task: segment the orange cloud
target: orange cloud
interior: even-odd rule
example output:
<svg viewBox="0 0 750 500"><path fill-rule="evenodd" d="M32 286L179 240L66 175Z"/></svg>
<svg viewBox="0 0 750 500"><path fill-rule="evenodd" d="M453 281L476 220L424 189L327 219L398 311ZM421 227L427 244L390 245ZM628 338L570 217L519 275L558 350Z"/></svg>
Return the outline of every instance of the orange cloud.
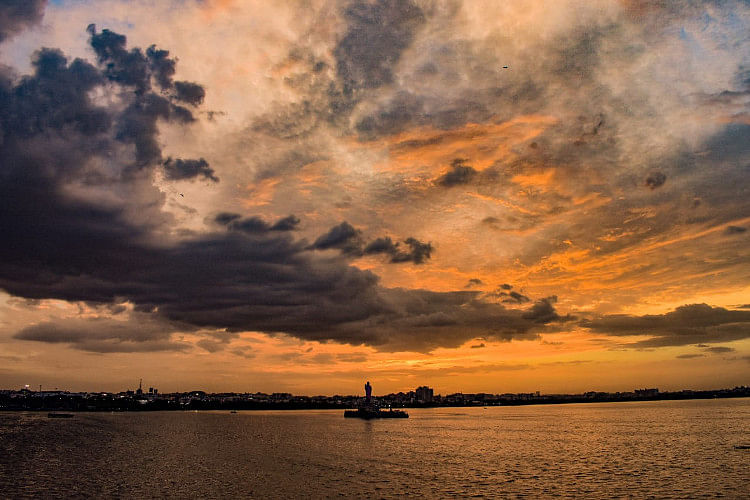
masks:
<svg viewBox="0 0 750 500"><path fill-rule="evenodd" d="M382 171L392 171L418 173L434 175L440 172L455 158L466 158L471 165L479 171L491 166L496 162L515 156L512 148L535 138L547 128L557 122L556 117L540 115L523 115L504 122L484 124L470 123L452 130L441 130L430 127L411 130L368 143L367 147L375 149L384 149L388 152L387 160L376 164L375 168Z"/></svg>

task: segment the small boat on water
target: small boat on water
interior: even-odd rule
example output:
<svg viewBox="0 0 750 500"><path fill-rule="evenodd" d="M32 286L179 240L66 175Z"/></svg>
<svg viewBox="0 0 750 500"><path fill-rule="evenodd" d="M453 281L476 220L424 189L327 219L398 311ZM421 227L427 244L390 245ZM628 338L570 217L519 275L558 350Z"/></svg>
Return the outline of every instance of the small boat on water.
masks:
<svg viewBox="0 0 750 500"><path fill-rule="evenodd" d="M345 418L358 418L367 420L381 418L407 418L410 416L404 411L390 409L386 411L379 408L372 399L372 387L368 381L365 385L365 389L366 395L364 403L356 409L345 410L344 415Z"/></svg>
<svg viewBox="0 0 750 500"><path fill-rule="evenodd" d="M360 408L355 410L345 410L344 415L345 418L360 418L366 420L380 418L408 418L409 416L407 412L400 410L395 410L391 409L386 411L377 408L373 409Z"/></svg>
<svg viewBox="0 0 750 500"><path fill-rule="evenodd" d="M51 412L47 414L48 418L73 418L74 414L70 413L52 412Z"/></svg>

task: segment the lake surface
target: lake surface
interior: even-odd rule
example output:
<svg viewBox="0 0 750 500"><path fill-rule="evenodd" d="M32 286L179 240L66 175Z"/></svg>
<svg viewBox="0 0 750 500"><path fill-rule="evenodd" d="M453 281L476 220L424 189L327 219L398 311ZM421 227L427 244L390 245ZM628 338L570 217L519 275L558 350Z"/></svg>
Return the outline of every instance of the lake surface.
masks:
<svg viewBox="0 0 750 500"><path fill-rule="evenodd" d="M409 495L417 497L462 497L691 498L747 498L750 481L750 450L734 449L735 445L750 444L750 399L744 399L472 408L408 409L411 418L373 421L343 418L343 411L156 412L152 413L81 413L70 419L48 419L45 413L0 413L0 497L209 497L341 497L388 498Z"/></svg>

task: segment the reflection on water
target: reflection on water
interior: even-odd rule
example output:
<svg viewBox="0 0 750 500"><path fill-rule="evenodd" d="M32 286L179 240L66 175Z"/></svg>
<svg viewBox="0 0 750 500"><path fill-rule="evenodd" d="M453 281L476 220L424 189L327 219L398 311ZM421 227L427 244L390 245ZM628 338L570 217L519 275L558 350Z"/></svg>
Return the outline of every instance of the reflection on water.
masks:
<svg viewBox="0 0 750 500"><path fill-rule="evenodd" d="M736 450L734 445L750 442L750 399L595 404L518 407L411 409L409 419L367 421L344 419L341 411L194 412L78 414L72 419L47 419L45 413L0 413L0 496L213 497L241 496L268 497L393 497L405 495L440 497L473 496L565 496L604 498L627 496L693 498L706 495L739 498L748 492L750 450Z"/></svg>

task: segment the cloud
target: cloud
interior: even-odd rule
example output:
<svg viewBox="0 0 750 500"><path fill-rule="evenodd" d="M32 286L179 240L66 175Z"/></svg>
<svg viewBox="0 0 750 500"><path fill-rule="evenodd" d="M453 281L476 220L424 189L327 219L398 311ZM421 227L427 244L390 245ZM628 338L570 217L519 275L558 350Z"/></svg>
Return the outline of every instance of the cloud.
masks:
<svg viewBox="0 0 750 500"><path fill-rule="evenodd" d="M704 349L704 350L713 354L723 354L737 351L734 348L722 346L716 346L714 347L708 347Z"/></svg>
<svg viewBox="0 0 750 500"><path fill-rule="evenodd" d="M37 23L42 19L47 0L4 0L0 5L0 44L7 38Z"/></svg>
<svg viewBox="0 0 750 500"><path fill-rule="evenodd" d="M290 215L279 219L272 224L267 222L261 218L256 216L247 217L243 218L240 214L226 212L222 212L213 217L213 222L222 226L226 226L230 230L246 232L250 234L257 233L264 233L270 231L291 231L296 229L301 220L294 215Z"/></svg>
<svg viewBox="0 0 750 500"><path fill-rule="evenodd" d="M404 241L405 245L409 247L409 250L404 250L400 243L394 243L390 237L382 237L374 240L366 245L363 250L364 254L368 255L375 254L386 254L391 257L390 262L397 263L411 262L416 264L420 264L429 259L432 251L432 247L430 243L424 243L414 238L408 238Z"/></svg>
<svg viewBox="0 0 750 500"><path fill-rule="evenodd" d="M180 101L196 106L201 105L205 97L205 89L200 85L192 82L176 81L174 82L175 98Z"/></svg>
<svg viewBox="0 0 750 500"><path fill-rule="evenodd" d="M390 237L381 237L365 244L362 238L362 232L345 221L338 225L333 227L329 231L318 237L309 248L318 250L339 249L343 254L354 256L385 254L390 256L390 263L400 263L411 262L415 264L421 264L430 258L433 249L431 244L422 242L411 236L403 241L404 245L398 242L394 243ZM408 250L404 250L404 246L408 247Z"/></svg>
<svg viewBox="0 0 750 500"><path fill-rule="evenodd" d="M353 352L351 353L340 353L336 355L336 359L342 362L351 363L363 363L368 360L368 356L364 353Z"/></svg>
<svg viewBox="0 0 750 500"><path fill-rule="evenodd" d="M615 336L629 336L650 335L650 339L638 341L626 345L634 348L672 346L725 342L743 339L750 337L750 311L729 310L721 307L712 307L706 304L692 304L678 307L673 311L666 314L637 316L629 315L608 315L579 322L582 326L592 331ZM722 350L727 348L706 348L713 352L717 349Z"/></svg>
<svg viewBox="0 0 750 500"><path fill-rule="evenodd" d="M295 230L298 226L300 222L299 218L293 215L289 215L278 220L270 227L270 230L275 231L288 231Z"/></svg>
<svg viewBox="0 0 750 500"><path fill-rule="evenodd" d="M661 172L653 172L646 178L645 183L646 186L653 190L660 187L665 184L667 178L665 174Z"/></svg>
<svg viewBox="0 0 750 500"><path fill-rule="evenodd" d="M470 278L465 286L465 288L470 288L483 285L484 283L481 279L477 278Z"/></svg>
<svg viewBox="0 0 750 500"><path fill-rule="evenodd" d="M191 349L189 344L170 339L175 327L148 315L136 313L125 321L101 317L86 319L60 319L38 323L24 328L14 335L15 339L51 343L63 343L79 350L102 353L125 352L184 351Z"/></svg>
<svg viewBox="0 0 750 500"><path fill-rule="evenodd" d="M430 262L467 273L512 264L522 266L530 289L581 291L576 282L602 283L610 302L676 289L694 276L730 280L743 265L742 238L725 238L721 247L690 236L700 228L744 227L747 129L736 120L745 97L733 94L708 104L707 97L746 92L747 76L742 77L744 5L726 4L649 10L635 21L617 4L556 3L553 7L529 4L421 3L375 1L347 3L331 23L311 25L294 41L261 53L276 66L256 72L250 62L243 68L253 82L276 81L282 87L262 96L251 117L228 115L249 124L224 153L224 135L212 153L189 154L167 141L201 117L196 107L216 94L209 85L177 80L177 59L157 47L131 48L117 32L89 30L96 61L71 60L52 48L37 53L32 75L3 79L0 88L2 147L0 151L0 287L20 296L112 303L125 297L146 314L199 327L288 333L297 337L418 350L461 344L479 335L500 340L532 338L566 320L551 300L538 301L503 288L514 304L489 302L484 295L386 288L375 273L350 266L351 258L371 253L391 262ZM167 210L165 189L157 189L153 179L163 171L165 180L222 178L221 213L209 227L187 233ZM274 204L255 214L231 206L246 185L271 177L280 182ZM707 336L739 336L742 322L709 326ZM313 162L332 166L302 190L300 172L323 170ZM709 44L710 33L739 42L731 50ZM182 146L191 151L212 140L199 125L196 140ZM489 227L504 233L499 244L480 233ZM593 319L604 328L616 323L610 315ZM675 189L632 189L663 184L658 173ZM463 163L444 168L457 158L471 158L471 168ZM436 183L444 188L470 183L472 189L433 189ZM433 241L405 238L418 230ZM687 243L672 243L672 234L685 234ZM299 25L292 23L277 32L294 32ZM450 251L435 256L432 244ZM219 189L212 182L194 189ZM675 268L673 255L686 255ZM358 228L377 231L366 237Z"/></svg>
<svg viewBox="0 0 750 500"><path fill-rule="evenodd" d="M705 356L704 354L683 354L676 356L679 359L690 359L702 357L706 357Z"/></svg>
<svg viewBox="0 0 750 500"><path fill-rule="evenodd" d="M344 253L353 254L357 255L361 254L362 242L360 236L362 232L358 230L345 221L333 227L326 233L318 237L313 244L312 248L322 250L334 248L339 249Z"/></svg>
<svg viewBox="0 0 750 500"><path fill-rule="evenodd" d="M451 164L451 169L443 175L437 179L436 183L444 187L453 187L458 185L467 184L479 173L472 167L468 165L465 165L466 160L462 159L454 159Z"/></svg>
<svg viewBox="0 0 750 500"><path fill-rule="evenodd" d="M393 68L398 62L402 53L412 42L415 32L424 22L425 18L420 8L411 1L377 0L373 2L354 0L345 8L344 15L349 23L348 30L334 49L337 75L343 83L345 95L361 89L375 88L393 82Z"/></svg>
<svg viewBox="0 0 750 500"><path fill-rule="evenodd" d="M184 160L179 158L173 161L171 157L164 162L164 169L165 175L168 180L179 180L192 179L200 176L217 183L219 179L214 175L214 171L203 158L196 160L192 159Z"/></svg>
<svg viewBox="0 0 750 500"><path fill-rule="evenodd" d="M486 347L484 343L480 343L480 344L471 345L470 347L473 349L485 348Z"/></svg>
<svg viewBox="0 0 750 500"><path fill-rule="evenodd" d="M726 234L741 234L746 232L747 228L740 226L729 225L726 229Z"/></svg>
<svg viewBox="0 0 750 500"><path fill-rule="evenodd" d="M557 300L557 296L552 296L550 297L541 299L534 303L534 304L528 311L523 314L522 318L538 323L549 323L549 322L562 320L566 321L574 319L573 317L562 318L558 315L553 305Z"/></svg>
<svg viewBox="0 0 750 500"><path fill-rule="evenodd" d="M162 209L166 198L154 184L154 175L162 163L158 123L182 125L192 122L192 113L175 102L170 93L171 72L162 51L127 49L124 37L109 31L96 32L92 26L89 33L99 62L98 66L77 58L71 64L60 51L45 48L34 57L34 74L0 88L0 98L7 112L0 115L4 143L0 153L0 225L5 243L0 247L0 287L13 295L32 299L49 298L98 304L131 303L139 317L150 317L152 326L137 329L128 324L111 321L54 321L18 331L17 339L69 344L75 348L99 352L185 349L184 344L169 340L174 328L286 333L299 339L373 345L380 349L425 351L445 346L457 346L477 336L499 340L531 338L557 318L553 314L524 316L522 312L485 302L473 292L436 292L383 288L375 274L348 265L348 256L322 256L310 250L332 248L359 254L363 248L359 231L345 221L309 244L290 235L298 220L288 217L271 224L259 217L223 212L214 217L217 224L209 232L164 238L174 219ZM394 262L423 262L431 255L431 245L409 237L399 249L388 253ZM213 175L199 159L190 169L185 159L181 168L172 162L177 177L192 173ZM222 343L208 338L197 344L206 351L220 349ZM112 100L93 97L110 92Z"/></svg>

